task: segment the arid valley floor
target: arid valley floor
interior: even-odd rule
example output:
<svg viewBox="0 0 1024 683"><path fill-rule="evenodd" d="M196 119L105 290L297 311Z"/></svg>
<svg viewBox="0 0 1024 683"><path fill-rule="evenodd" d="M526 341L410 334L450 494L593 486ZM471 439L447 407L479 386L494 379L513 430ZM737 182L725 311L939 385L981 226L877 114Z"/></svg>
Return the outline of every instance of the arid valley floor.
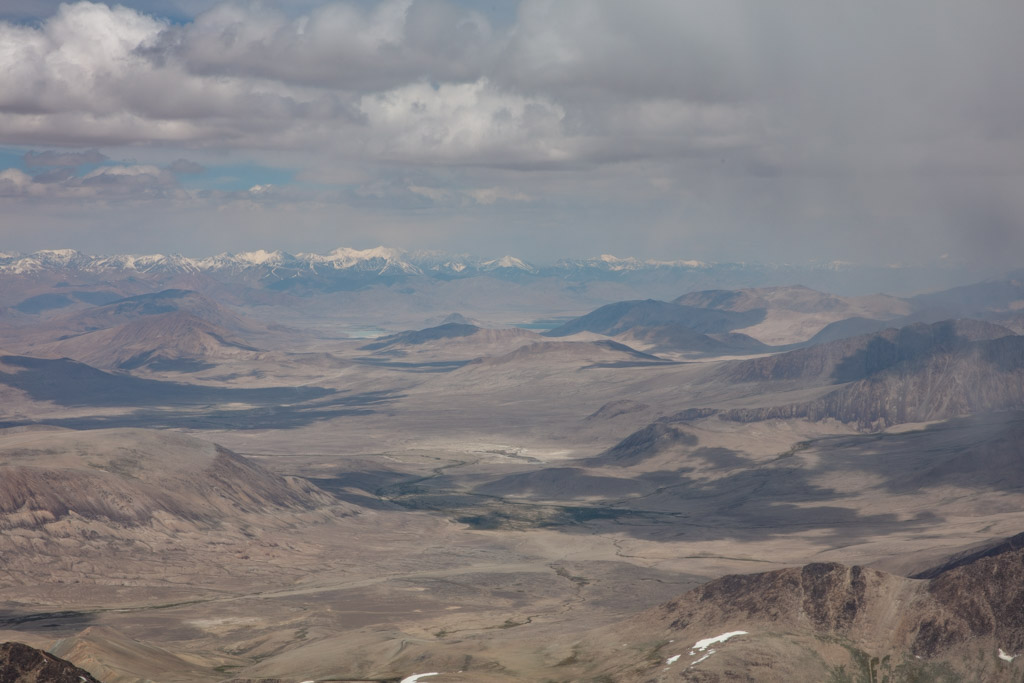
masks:
<svg viewBox="0 0 1024 683"><path fill-rule="evenodd" d="M263 266L173 270L84 265L51 251L30 268L10 257L0 267L0 638L48 650L105 681L398 681L429 673L428 681L1024 681L1024 542L1013 538L1024 530L1024 284L1014 277L912 297L835 295L801 286L730 286L723 278L569 279L504 271L441 280L416 273L369 281L391 263L373 264L359 281L288 280Z"/></svg>

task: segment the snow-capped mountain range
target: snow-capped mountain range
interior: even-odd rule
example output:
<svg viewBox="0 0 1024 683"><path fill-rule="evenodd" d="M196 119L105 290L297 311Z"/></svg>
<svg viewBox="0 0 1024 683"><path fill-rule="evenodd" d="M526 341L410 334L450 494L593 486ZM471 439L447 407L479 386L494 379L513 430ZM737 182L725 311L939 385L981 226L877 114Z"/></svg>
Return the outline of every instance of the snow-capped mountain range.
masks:
<svg viewBox="0 0 1024 683"><path fill-rule="evenodd" d="M842 262L826 262L796 265L774 265L739 263L710 263L693 260L659 260L603 255L594 258L562 259L551 265L536 265L511 255L491 259L436 251L408 251L380 246L362 250L342 247L325 254L259 250L195 258L178 255L88 255L72 249L48 249L26 254L0 252L0 277L66 277L112 279L139 278L171 282L190 276L205 276L221 281L242 281L248 286L295 293L352 289L414 278L448 281L482 276L518 282L554 278L569 283L609 281L644 285L638 292L675 292L708 289L800 284L838 293L861 293L937 289L971 281L949 263L940 268L924 266L863 266Z"/></svg>
<svg viewBox="0 0 1024 683"><path fill-rule="evenodd" d="M346 271L392 275L465 275L501 271L521 272L525 274L577 270L582 268L609 271L633 271L657 268L708 268L708 264L697 261L659 261L603 255L598 258L563 260L548 268L540 268L514 256L506 255L496 259L485 259L434 251L409 252L382 246L361 250L343 247L324 254L258 250L200 258L161 254L92 256L70 249L41 250L28 254L0 253L0 273L28 274L54 269L73 269L87 272L136 271L140 273L171 272L203 272L256 270L273 271L281 270L319 273L325 271Z"/></svg>

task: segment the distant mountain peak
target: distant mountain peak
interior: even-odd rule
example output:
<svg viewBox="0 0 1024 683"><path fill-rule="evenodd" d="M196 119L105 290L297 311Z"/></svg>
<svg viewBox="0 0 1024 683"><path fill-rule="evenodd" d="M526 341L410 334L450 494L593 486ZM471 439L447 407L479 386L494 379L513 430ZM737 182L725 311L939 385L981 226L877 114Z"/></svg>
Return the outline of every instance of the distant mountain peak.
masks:
<svg viewBox="0 0 1024 683"><path fill-rule="evenodd" d="M578 268L591 268L614 272L620 272L665 269L665 268L689 270L710 268L714 265L696 260L671 260L639 259L635 257L628 257L622 258L609 254L603 254L596 258L576 259L567 259L560 262L563 266L574 266Z"/></svg>
<svg viewBox="0 0 1024 683"><path fill-rule="evenodd" d="M538 271L535 267L516 257L508 255L506 255L498 259L485 261L480 264L482 270L490 270L502 268L507 269L516 269L532 273Z"/></svg>
<svg viewBox="0 0 1024 683"><path fill-rule="evenodd" d="M271 252L261 249L256 251L242 252L235 256L240 261L246 262L258 265L277 265L284 261L287 257L282 251L276 250Z"/></svg>

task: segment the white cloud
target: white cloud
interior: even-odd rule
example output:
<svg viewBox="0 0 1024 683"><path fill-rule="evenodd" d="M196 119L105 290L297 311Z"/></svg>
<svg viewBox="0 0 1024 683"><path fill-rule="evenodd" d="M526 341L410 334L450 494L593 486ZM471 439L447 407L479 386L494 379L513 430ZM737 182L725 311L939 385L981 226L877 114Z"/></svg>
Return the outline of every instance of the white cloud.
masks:
<svg viewBox="0 0 1024 683"><path fill-rule="evenodd" d="M123 105L118 89L125 79L137 72L143 59L132 56L132 51L142 43L155 37L164 26L161 22L124 8L82 2L63 6L40 29L0 23L0 45L5 45L0 57L0 110L43 115L76 109L102 113L120 112Z"/></svg>
<svg viewBox="0 0 1024 683"><path fill-rule="evenodd" d="M166 172L154 166L144 165L119 165L115 166L106 166L95 169L85 174L82 178L83 183L90 180L131 177L137 178L142 177L152 178L158 182L169 182L170 179Z"/></svg>
<svg viewBox="0 0 1024 683"><path fill-rule="evenodd" d="M495 88L484 78L473 83L442 85L436 88L424 83L411 84L388 92L364 96L359 105L374 134L366 147L370 156L391 161L509 165L563 161L570 155L562 127L564 109L548 100L504 93Z"/></svg>
<svg viewBox="0 0 1024 683"><path fill-rule="evenodd" d="M451 198L452 194L449 190L438 188L413 185L409 185L408 190L413 193L427 198L435 202L445 201Z"/></svg>
<svg viewBox="0 0 1024 683"><path fill-rule="evenodd" d="M11 168L0 172L0 196L9 199L39 199L48 202L70 202L119 200L188 199L190 195L178 187L172 173L153 165L124 165L101 166L81 176L76 176L69 170L56 174L49 172L33 177L18 169Z"/></svg>
<svg viewBox="0 0 1024 683"><path fill-rule="evenodd" d="M490 187L470 190L465 191L476 203L486 205L493 204L499 200L526 202L533 201L530 196L520 191L502 187Z"/></svg>
<svg viewBox="0 0 1024 683"><path fill-rule="evenodd" d="M499 36L481 15L440 2L388 0L368 10L345 2L330 2L296 18L262 4L220 4L183 25L173 25L127 8L83 2L65 5L38 27L0 23L0 140L10 144L180 144L207 148L326 150L347 159L393 163L542 167L665 154L667 150L739 141L749 122L739 107L662 96L618 99L593 94L632 80L653 78L654 64L633 57L642 41L635 16L617 41L610 39L622 12L601 4L579 6L577 16L557 4L524 2L520 26ZM613 64L601 61L601 46L610 41ZM573 84L564 100L550 87Z"/></svg>
<svg viewBox="0 0 1024 683"><path fill-rule="evenodd" d="M18 169L10 168L0 172L0 197L25 196L40 196L45 193L45 187L40 183L34 183L31 176Z"/></svg>

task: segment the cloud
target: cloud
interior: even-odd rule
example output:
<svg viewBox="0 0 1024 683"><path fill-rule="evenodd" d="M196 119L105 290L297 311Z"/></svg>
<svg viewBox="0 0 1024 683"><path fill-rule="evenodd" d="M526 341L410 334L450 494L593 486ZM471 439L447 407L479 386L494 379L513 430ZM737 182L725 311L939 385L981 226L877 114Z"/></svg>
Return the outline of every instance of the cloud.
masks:
<svg viewBox="0 0 1024 683"><path fill-rule="evenodd" d="M747 112L717 102L693 102L656 92L653 82L637 90L637 73L656 80L654 65L629 55L644 53L645 36L623 33L613 64L596 59L622 13L605 5L578 6L583 32L565 9L525 2L520 25L497 33L481 14L435 0L388 0L372 7L343 2L329 2L297 17L265 4L221 4L183 24L172 24L127 8L82 2L64 5L38 27L0 23L0 38L11 46L0 58L0 141L17 144L36 141L57 144L184 144L211 148L329 150L342 157L378 163L455 164L527 168L599 163L737 142L750 120ZM624 25L637 31L643 16Z"/></svg>
<svg viewBox="0 0 1024 683"><path fill-rule="evenodd" d="M43 193L42 184L34 183L33 179L27 174L17 169L10 168L0 172L0 197L27 196L38 196Z"/></svg>
<svg viewBox="0 0 1024 683"><path fill-rule="evenodd" d="M75 167L87 164L98 164L108 160L107 156L94 149L83 152L66 152L46 151L42 152L28 151L23 158L27 167Z"/></svg>
<svg viewBox="0 0 1024 683"><path fill-rule="evenodd" d="M170 185L174 183L173 177L167 172L155 166L147 165L118 165L100 167L85 174L81 179L81 184L111 184L125 181L149 185Z"/></svg>
<svg viewBox="0 0 1024 683"><path fill-rule="evenodd" d="M476 203L484 205L494 204L498 200L526 202L533 200L529 195L519 191L501 187L491 187L468 190L466 192Z"/></svg>
<svg viewBox="0 0 1024 683"><path fill-rule="evenodd" d="M78 177L70 167L58 167L33 177L17 169L10 168L0 173L0 196L8 198L43 199L49 202L68 202L124 200L182 199L188 196L177 185L172 173L153 165L124 165L101 166Z"/></svg>
<svg viewBox="0 0 1024 683"><path fill-rule="evenodd" d="M73 167L56 167L35 175L32 178L33 182L47 184L64 182L74 177L75 171Z"/></svg>
<svg viewBox="0 0 1024 683"><path fill-rule="evenodd" d="M981 247L966 239L979 261L1012 244L1024 212L1013 187L1024 171L1024 94L1017 71L1024 54L1017 28L1024 23L1024 4L949 0L810 4L797 0L645 0L520 0L513 22L492 21L470 3L438 0L324 0L203 3L199 0L125 0L126 6L79 1L52 7L50 15L29 23L0 22L0 144L25 148L144 150L154 170L76 177L58 169L105 162L96 151L29 152L25 167L49 169L34 176L5 175L3 193L23 197L163 198L184 196L173 178L220 159L292 168L299 183L334 185L330 200L397 212L462 208L514 214L520 202L558 212L558 222L592 226L607 239L624 220L649 221L644 241L654 253L670 247L701 250L694 258L718 258L724 249L746 259L796 249L842 258L874 254L879 243L911 255L922 242L939 254L963 249L968 225L985 225ZM250 200L296 201L286 182L274 180L274 191ZM229 200L210 189L204 201ZM9 16L28 11L21 0Z"/></svg>
<svg viewBox="0 0 1024 683"><path fill-rule="evenodd" d="M1003 5L992 13L950 2L898 5L880 13L867 6L813 8L788 0L767 5L751 0L656 0L630 5L604 0L522 0L515 25L494 29L483 14L439 0L386 0L380 3L324 2L288 12L281 3L221 3L183 23L172 23L126 7L83 2L62 5L39 25L0 23L0 141L10 144L178 144L216 149L326 150L340 157L376 163L458 164L527 167L574 166L744 151L746 168L789 173L819 172L824 167L989 165L1015 168L1017 163L998 141L1021 137L1024 105L1013 67L1024 55L1011 26L1024 17L1024 8Z"/></svg>
<svg viewBox="0 0 1024 683"><path fill-rule="evenodd" d="M408 190L413 193L427 198L435 202L440 202L449 200L452 196L451 191L441 188L437 188L414 185L409 185Z"/></svg>
<svg viewBox="0 0 1024 683"><path fill-rule="evenodd" d="M496 55L492 29L483 15L434 0L386 0L370 8L347 2L327 2L296 18L265 4L246 6L224 3L202 14L188 24L167 28L142 52L157 61L177 60L194 74L244 76L266 80L358 91L385 89L424 77L437 81L476 80Z"/></svg>
<svg viewBox="0 0 1024 683"><path fill-rule="evenodd" d="M167 169L175 173L190 174L198 174L202 173L207 169L202 165L192 161L181 158L174 161L168 165Z"/></svg>
<svg viewBox="0 0 1024 683"><path fill-rule="evenodd" d="M164 22L123 7L81 2L61 6L56 14L37 27L0 23L0 41L6 48L0 56L0 140L13 144L39 142L62 144L209 143L230 148L243 146L272 147L313 141L306 129L313 127L321 133L332 124L354 119L340 95L221 74L206 76L189 72L186 65L176 60L156 61L147 53L171 27Z"/></svg>
<svg viewBox="0 0 1024 683"><path fill-rule="evenodd" d="M564 161L571 153L562 126L565 113L560 106L548 100L504 93L484 79L471 83L434 86L421 83L404 86L387 92L364 96L358 104L374 134L364 149L370 156L389 161L448 163L475 163L497 166Z"/></svg>

